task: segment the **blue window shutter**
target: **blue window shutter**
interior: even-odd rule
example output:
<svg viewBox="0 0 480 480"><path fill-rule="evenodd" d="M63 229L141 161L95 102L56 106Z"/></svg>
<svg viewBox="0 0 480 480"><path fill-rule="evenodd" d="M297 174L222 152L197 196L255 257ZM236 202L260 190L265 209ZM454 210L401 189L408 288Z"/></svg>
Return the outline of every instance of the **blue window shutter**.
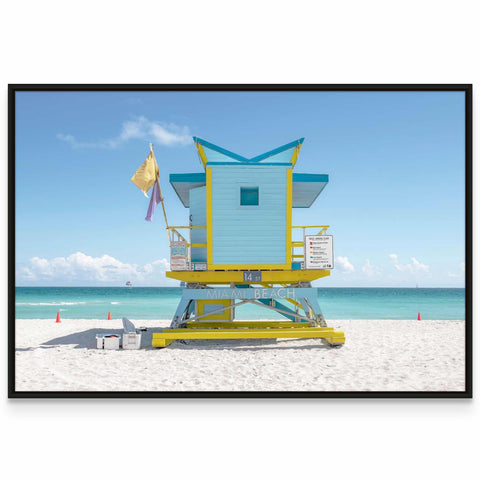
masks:
<svg viewBox="0 0 480 480"><path fill-rule="evenodd" d="M253 187L241 187L240 196L240 205L245 206L259 205L259 188L257 187L251 188Z"/></svg>

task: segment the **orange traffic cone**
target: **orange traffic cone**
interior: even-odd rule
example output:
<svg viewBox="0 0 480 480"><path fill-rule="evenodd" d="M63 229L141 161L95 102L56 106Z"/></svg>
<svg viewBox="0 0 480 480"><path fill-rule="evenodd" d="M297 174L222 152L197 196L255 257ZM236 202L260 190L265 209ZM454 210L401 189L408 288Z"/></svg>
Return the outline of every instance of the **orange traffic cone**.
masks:
<svg viewBox="0 0 480 480"><path fill-rule="evenodd" d="M56 323L61 323L60 317L60 313L58 312L57 311L56 319Z"/></svg>
<svg viewBox="0 0 480 480"><path fill-rule="evenodd" d="M421 315L419 311L417 319L419 321L421 321Z"/></svg>
<svg viewBox="0 0 480 480"><path fill-rule="evenodd" d="M108 312L108 317L107 318L108 320L112 320L111 313L112 312Z"/></svg>

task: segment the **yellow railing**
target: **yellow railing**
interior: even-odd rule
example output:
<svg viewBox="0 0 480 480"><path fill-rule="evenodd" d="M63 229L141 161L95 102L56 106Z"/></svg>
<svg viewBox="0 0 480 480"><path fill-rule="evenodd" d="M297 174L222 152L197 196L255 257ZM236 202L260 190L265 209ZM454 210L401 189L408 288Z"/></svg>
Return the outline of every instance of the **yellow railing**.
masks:
<svg viewBox="0 0 480 480"><path fill-rule="evenodd" d="M292 226L292 229L303 229L303 241L293 241L293 239L291 243L292 251L292 259L305 259L305 237L307 234L306 229L320 229L316 235L324 235L330 226L328 225L303 225L301 226ZM295 254L295 248L303 248L303 254Z"/></svg>
<svg viewBox="0 0 480 480"><path fill-rule="evenodd" d="M317 234L320 235L325 234L326 230L331 226L327 225L310 225L308 226L292 226L293 229L297 229L300 228L304 230L304 234L306 229L311 229L315 228L315 229L319 228L323 229Z"/></svg>
<svg viewBox="0 0 480 480"><path fill-rule="evenodd" d="M170 226L166 228L171 231L171 233L177 237L177 240L173 239L172 241L180 241L187 242L187 247L196 247L198 248L207 247L207 243L199 243L191 244L191 229L206 229L206 226ZM189 241L182 235L176 229L189 229Z"/></svg>
<svg viewBox="0 0 480 480"><path fill-rule="evenodd" d="M206 248L208 243L191 243L191 233L192 229L206 229L206 226L170 226L166 228L172 233L172 237L171 241L179 241L187 243L187 248ZM320 229L316 235L321 235L325 234L330 225L303 225L301 226L292 226L292 229L303 229L303 241L291 241L292 253L292 259L297 259L304 258L305 254L294 254L294 248L305 248L305 238L307 229ZM189 229L189 236L188 241L178 230L181 229ZM189 263L191 258L189 249L188 256ZM177 239L174 239L176 235Z"/></svg>

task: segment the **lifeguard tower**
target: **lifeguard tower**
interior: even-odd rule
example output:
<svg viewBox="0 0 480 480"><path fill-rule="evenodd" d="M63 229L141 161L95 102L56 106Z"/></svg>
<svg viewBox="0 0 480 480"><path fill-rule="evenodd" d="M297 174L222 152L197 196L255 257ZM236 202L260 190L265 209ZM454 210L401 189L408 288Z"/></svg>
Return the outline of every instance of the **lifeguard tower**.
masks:
<svg viewBox="0 0 480 480"><path fill-rule="evenodd" d="M168 226L171 252L170 269L165 275L183 282L183 294L170 326L159 333L153 333L153 347L164 347L176 339L318 338L332 346L341 346L345 340L344 333L328 327L317 300L317 289L311 286L312 281L329 275L333 265L333 237L327 234L328 225L292 226L292 208L309 208L328 183L328 174L293 173L304 139L297 140L252 158L247 158L201 139L193 137L204 171L196 173L170 174L170 182L185 208L189 209L189 226ZM278 321L235 321L235 311L246 303L278 312L286 320Z"/></svg>

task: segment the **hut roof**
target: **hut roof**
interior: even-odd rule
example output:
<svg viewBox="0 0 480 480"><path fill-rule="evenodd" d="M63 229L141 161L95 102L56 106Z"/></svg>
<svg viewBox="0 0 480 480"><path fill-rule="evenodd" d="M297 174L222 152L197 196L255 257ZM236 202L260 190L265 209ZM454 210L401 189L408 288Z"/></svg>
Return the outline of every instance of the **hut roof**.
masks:
<svg viewBox="0 0 480 480"><path fill-rule="evenodd" d="M295 166L304 137L251 158L247 158L199 138L193 137L198 152L204 168L210 165L236 165L240 164L253 166L270 165L290 165ZM306 208L310 207L329 181L328 175L320 174L293 173L292 204L293 208ZM197 173L170 174L170 182L184 206L189 208L189 190L206 185L206 176L204 172Z"/></svg>
<svg viewBox="0 0 480 480"><path fill-rule="evenodd" d="M203 165L206 169L207 164L218 164L231 163L235 164L239 162L243 164L267 164L275 163L286 164L290 163L295 165L299 152L305 138L301 138L251 158L248 158L197 137L193 137L198 152Z"/></svg>

